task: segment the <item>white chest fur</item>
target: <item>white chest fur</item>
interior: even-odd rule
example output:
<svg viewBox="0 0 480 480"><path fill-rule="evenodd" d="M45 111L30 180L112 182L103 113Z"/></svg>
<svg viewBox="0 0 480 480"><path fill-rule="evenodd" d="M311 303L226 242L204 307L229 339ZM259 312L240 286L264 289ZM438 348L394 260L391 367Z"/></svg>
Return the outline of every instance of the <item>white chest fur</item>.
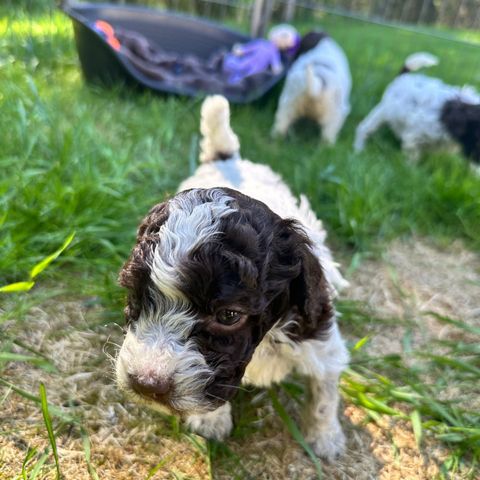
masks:
<svg viewBox="0 0 480 480"><path fill-rule="evenodd" d="M348 352L341 337L336 322L332 326L329 338L323 341L317 340L308 340L297 343L288 338L282 329L274 327L270 330L256 349L252 358L246 369L242 383L262 387L266 387L272 384L281 382L287 375L293 371L309 376L313 375L320 378L333 373L337 375L344 369L348 362L349 357Z"/></svg>

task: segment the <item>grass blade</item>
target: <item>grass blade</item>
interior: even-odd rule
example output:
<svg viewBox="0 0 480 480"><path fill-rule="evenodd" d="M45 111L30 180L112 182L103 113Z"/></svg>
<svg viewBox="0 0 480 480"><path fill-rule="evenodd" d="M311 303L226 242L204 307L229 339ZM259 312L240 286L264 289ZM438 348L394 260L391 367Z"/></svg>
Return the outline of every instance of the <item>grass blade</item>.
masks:
<svg viewBox="0 0 480 480"><path fill-rule="evenodd" d="M447 317L431 311L429 311L424 313L435 317L439 321L445 323L455 326L458 328L476 335L480 335L480 328L468 324L464 322Z"/></svg>
<svg viewBox="0 0 480 480"><path fill-rule="evenodd" d="M38 397L18 387L4 379L5 378L0 377L0 384L5 386L9 388L13 391L25 398L38 404L41 404L41 399ZM57 417L68 423L77 423L76 419L65 413L59 408L53 405L48 406L50 412Z"/></svg>
<svg viewBox="0 0 480 480"><path fill-rule="evenodd" d="M61 475L57 448L50 415L49 413L45 387L43 383L40 383L40 393L41 407L44 420L47 430L49 439L52 449L55 461L56 470L57 474L57 480L62 479Z"/></svg>
<svg viewBox="0 0 480 480"><path fill-rule="evenodd" d="M286 426L292 436L295 440L305 451L313 462L317 473L317 477L319 480L323 478L322 467L317 457L301 433L298 427L293 420L288 414L279 400L275 392L270 388L269 394L274 408L279 416Z"/></svg>
<svg viewBox="0 0 480 480"><path fill-rule="evenodd" d="M361 392L359 392L357 397L361 405L366 408L373 411L393 416L398 416L403 418L404 414L398 410L388 406L386 403L372 396L368 396Z"/></svg>
<svg viewBox="0 0 480 480"><path fill-rule="evenodd" d="M150 469L145 480L150 480L162 467L172 459L172 456L168 456L160 461L155 466Z"/></svg>
<svg viewBox="0 0 480 480"><path fill-rule="evenodd" d="M80 430L82 438L82 443L84 451L86 464L87 464L87 469L90 476L93 480L99 480L98 475L91 461L91 444L89 436L86 430L81 426Z"/></svg>
<svg viewBox="0 0 480 480"><path fill-rule="evenodd" d="M27 474L26 467L28 462L37 455L37 450L34 446L33 448L29 447L22 463L22 476L23 480L27 480Z"/></svg>
<svg viewBox="0 0 480 480"><path fill-rule="evenodd" d="M72 241L75 235L75 232L72 232L66 239L60 248L50 255L45 258L40 262L35 265L30 272L30 278L33 279L40 273L47 268L49 264L57 258L68 246Z"/></svg>
<svg viewBox="0 0 480 480"><path fill-rule="evenodd" d="M18 282L10 284L8 284L2 287L0 287L0 292L10 293L13 292L23 292L28 291L34 286L34 282L32 281L24 281L22 282Z"/></svg>
<svg viewBox="0 0 480 480"><path fill-rule="evenodd" d="M45 258L34 266L31 270L29 274L29 280L27 281L17 282L0 287L0 292L8 293L17 292L23 292L31 290L35 283L33 280L36 276L46 269L68 246L72 241L75 235L75 232L72 232L66 239L60 248L53 253Z"/></svg>
<svg viewBox="0 0 480 480"><path fill-rule="evenodd" d="M28 355L18 354L10 352L6 352L0 351L0 362L8 362L12 361L19 362L27 362L32 364L38 366L46 371L51 372L57 372L57 370L53 364L44 358Z"/></svg>
<svg viewBox="0 0 480 480"><path fill-rule="evenodd" d="M421 445L422 438L423 432L420 413L419 414L418 410L415 410L411 412L410 417L416 442L418 447L422 446Z"/></svg>
<svg viewBox="0 0 480 480"><path fill-rule="evenodd" d="M362 338L353 346L352 351L357 351L361 349L370 339L370 336L368 335Z"/></svg>
<svg viewBox="0 0 480 480"><path fill-rule="evenodd" d="M458 360L452 358L436 355L423 355L424 357L429 359L439 365L444 365L458 370L462 370L473 374L480 377L480 369L471 364L464 361Z"/></svg>
<svg viewBox="0 0 480 480"><path fill-rule="evenodd" d="M43 466L48 458L49 454L49 449L47 448L42 455L35 464L31 471L29 476L29 480L35 480L40 472Z"/></svg>

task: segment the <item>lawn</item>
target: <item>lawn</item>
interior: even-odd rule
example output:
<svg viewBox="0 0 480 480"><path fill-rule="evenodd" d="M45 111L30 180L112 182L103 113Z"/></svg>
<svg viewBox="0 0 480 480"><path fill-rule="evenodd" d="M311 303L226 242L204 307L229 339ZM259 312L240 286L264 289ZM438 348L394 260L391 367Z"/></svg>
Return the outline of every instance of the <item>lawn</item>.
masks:
<svg viewBox="0 0 480 480"><path fill-rule="evenodd" d="M236 401L237 416L233 439L223 444L208 443L182 429L176 419L141 410L125 401L112 385L110 360L120 339L124 293L116 283L117 274L133 244L137 225L150 206L168 196L191 170L197 151L200 99L171 98L86 86L80 74L70 21L47 0L36 3L24 1L0 4L0 286L22 281L36 283L29 292L0 293L0 478L55 478L55 451L65 478L314 478L318 470L291 437L289 426L304 395L298 379L267 392L243 390ZM406 161L389 130L377 132L362 155L352 153L354 128L375 104L410 52L424 50L437 54L442 62L428 72L456 84L470 83L480 89L480 47L412 32L317 13L297 22L302 31L319 24L338 40L348 55L353 76L352 112L335 147L320 146L315 126L302 122L284 142L269 140L277 92L264 102L232 108L232 124L241 139L243 156L268 164L282 174L295 193L305 193L329 231L329 241L352 285L339 302L340 326L352 350L352 364L342 383L350 455L337 466L321 465L327 478L362 478L360 470L385 478L397 478L381 464L401 471L401 463L410 461L411 473L403 471L404 478L477 478L480 449L480 309L480 258L480 179L456 153L429 153L416 166ZM390 303L377 301L380 284L385 286ZM405 448L395 437L396 429L411 443ZM40 382L45 384L47 402L41 401ZM390 451L382 457L369 443ZM55 252L60 254L50 262L39 263ZM434 300L419 307L423 295ZM258 454L268 448L267 459ZM379 344L387 338L390 348Z"/></svg>

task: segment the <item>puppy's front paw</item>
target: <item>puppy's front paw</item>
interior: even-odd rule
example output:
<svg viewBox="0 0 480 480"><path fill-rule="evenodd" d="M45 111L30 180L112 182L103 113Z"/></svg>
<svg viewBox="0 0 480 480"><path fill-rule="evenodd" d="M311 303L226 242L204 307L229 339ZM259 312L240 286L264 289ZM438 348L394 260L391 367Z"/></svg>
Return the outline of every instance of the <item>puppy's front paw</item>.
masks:
<svg viewBox="0 0 480 480"><path fill-rule="evenodd" d="M346 443L345 436L340 427L338 429L328 430L318 432L312 440L312 435L309 442L315 454L323 459L327 460L328 462L332 462L344 452Z"/></svg>
<svg viewBox="0 0 480 480"><path fill-rule="evenodd" d="M230 434L233 425L231 415L231 405L227 402L222 406L215 410L206 414L194 415L187 417L185 424L191 431L209 439L219 440L223 440Z"/></svg>

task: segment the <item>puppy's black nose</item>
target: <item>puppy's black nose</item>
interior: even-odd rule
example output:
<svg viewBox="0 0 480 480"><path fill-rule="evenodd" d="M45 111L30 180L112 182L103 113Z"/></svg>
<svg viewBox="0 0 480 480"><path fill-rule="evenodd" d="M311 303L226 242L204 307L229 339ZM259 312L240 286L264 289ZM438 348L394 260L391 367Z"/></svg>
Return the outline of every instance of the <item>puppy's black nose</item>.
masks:
<svg viewBox="0 0 480 480"><path fill-rule="evenodd" d="M166 402L172 389L172 382L171 378L157 377L153 378L148 376L139 376L129 374L130 387L137 393L143 396L159 402Z"/></svg>

